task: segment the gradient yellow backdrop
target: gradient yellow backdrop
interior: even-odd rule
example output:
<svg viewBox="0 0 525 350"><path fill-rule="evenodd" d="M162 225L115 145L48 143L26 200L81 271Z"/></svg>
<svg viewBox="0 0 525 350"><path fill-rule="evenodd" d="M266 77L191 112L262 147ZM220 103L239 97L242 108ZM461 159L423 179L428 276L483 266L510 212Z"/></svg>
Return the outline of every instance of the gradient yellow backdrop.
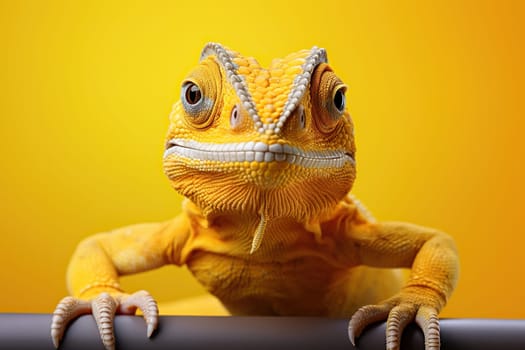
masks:
<svg viewBox="0 0 525 350"><path fill-rule="evenodd" d="M381 219L409 221L446 230L456 238L461 258L461 281L443 315L450 317L484 317L525 318L524 140L525 112L524 2L520 1L410 1L305 1L287 2L149 1L0 1L0 247L0 312L50 312L65 293L65 268L76 243L90 234L133 223L166 220L180 211L180 198L170 187L161 170L161 157L171 104L178 98L181 79L197 61L204 43L215 40L265 63L296 50L316 45L326 47L331 65L349 85L349 107L355 122L358 151L358 178L353 192ZM203 292L186 270L167 266L160 270L122 279L127 290L148 289L163 302Z"/></svg>

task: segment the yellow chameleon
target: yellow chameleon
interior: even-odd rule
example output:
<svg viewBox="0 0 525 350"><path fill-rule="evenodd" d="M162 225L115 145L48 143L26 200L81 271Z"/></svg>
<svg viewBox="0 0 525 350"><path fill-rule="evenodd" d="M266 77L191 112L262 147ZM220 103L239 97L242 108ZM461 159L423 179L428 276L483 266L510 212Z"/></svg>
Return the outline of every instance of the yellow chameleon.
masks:
<svg viewBox="0 0 525 350"><path fill-rule="evenodd" d="M376 222L350 193L356 174L354 128L346 106L346 86L328 66L325 49L303 50L273 61L268 68L261 67L254 58L242 56L216 43L209 43L203 50L199 64L182 83L181 95L171 114L164 156L164 170L174 188L185 197L182 214L167 222L132 226L92 236L80 243L68 267L68 286L72 295L63 299L56 308L51 327L53 342L57 346L69 321L82 314L93 313L106 349L114 349L113 314L133 314L139 307L147 323L147 333L150 337L158 322L157 302L145 290L129 295L120 288L118 276L154 269L167 264L186 265L198 281L234 315L280 315L350 317L349 334L352 344L366 326L376 321L387 320L386 345L388 349L399 349L401 332L408 323L415 321L424 331L426 350L440 347L438 314L455 288L458 272L458 258L453 239L436 230L401 222ZM405 284L395 268L411 268L411 273Z"/></svg>

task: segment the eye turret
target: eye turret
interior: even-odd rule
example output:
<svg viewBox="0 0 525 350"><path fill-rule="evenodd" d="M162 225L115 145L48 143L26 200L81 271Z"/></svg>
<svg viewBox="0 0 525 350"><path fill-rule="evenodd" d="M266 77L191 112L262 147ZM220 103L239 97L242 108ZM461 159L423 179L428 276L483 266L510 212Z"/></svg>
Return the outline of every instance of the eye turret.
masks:
<svg viewBox="0 0 525 350"><path fill-rule="evenodd" d="M181 89L180 100L186 113L186 119L193 126L197 128L204 128L210 125L218 113L220 106L218 102L221 92L221 76L219 68L216 63L209 60L205 60L183 81Z"/></svg>
<svg viewBox="0 0 525 350"><path fill-rule="evenodd" d="M310 90L313 112L313 118L317 127L321 132L328 133L332 131L340 122L345 111L346 105L346 98L345 94L347 89L346 85L337 77L327 64L321 63L315 70L312 76Z"/></svg>

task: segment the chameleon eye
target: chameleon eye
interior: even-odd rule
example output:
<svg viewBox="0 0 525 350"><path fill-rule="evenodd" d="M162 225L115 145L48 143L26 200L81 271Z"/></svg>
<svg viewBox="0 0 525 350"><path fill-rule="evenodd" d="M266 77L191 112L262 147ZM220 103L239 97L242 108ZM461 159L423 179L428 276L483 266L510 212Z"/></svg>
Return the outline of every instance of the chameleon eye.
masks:
<svg viewBox="0 0 525 350"><path fill-rule="evenodd" d="M221 90L220 79L221 78L218 66L213 62L206 60L199 65L185 80L182 85L180 96L180 102L185 112L185 118L194 128L202 129L211 125L216 116L220 114L220 110L221 104L216 102Z"/></svg>
<svg viewBox="0 0 525 350"><path fill-rule="evenodd" d="M345 97L346 87L343 85L338 87L335 91L333 98L333 103L335 108L341 113L343 113L346 105L346 95Z"/></svg>
<svg viewBox="0 0 525 350"><path fill-rule="evenodd" d="M190 105L195 105L201 101L202 99L202 94L200 89L196 84L192 82L187 82L183 87L183 91L185 102L189 104Z"/></svg>
<svg viewBox="0 0 525 350"><path fill-rule="evenodd" d="M328 65L322 63L314 70L311 80L310 91L312 102L313 119L318 129L324 133L329 133L334 130L339 123L344 113L346 106L346 98L345 93L347 88L331 69Z"/></svg>

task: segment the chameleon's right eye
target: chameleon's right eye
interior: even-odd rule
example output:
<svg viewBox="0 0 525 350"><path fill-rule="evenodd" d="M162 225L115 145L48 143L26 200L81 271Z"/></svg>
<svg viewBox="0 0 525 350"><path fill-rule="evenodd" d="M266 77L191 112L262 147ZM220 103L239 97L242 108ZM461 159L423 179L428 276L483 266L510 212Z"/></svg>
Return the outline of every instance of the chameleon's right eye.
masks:
<svg viewBox="0 0 525 350"><path fill-rule="evenodd" d="M197 104L202 101L202 94L200 89L198 85L192 82L187 82L187 83L183 85L182 92L183 98L185 103L189 105L193 106Z"/></svg>
<svg viewBox="0 0 525 350"><path fill-rule="evenodd" d="M198 127L206 123L210 116L213 105L213 100L209 97L205 95L203 91L196 82L188 80L183 83L181 91L181 102L192 124Z"/></svg>
<svg viewBox="0 0 525 350"><path fill-rule="evenodd" d="M186 120L193 126L200 129L210 126L215 117L219 112L218 110L220 103L216 103L220 95L220 86L221 78L219 70L216 64L210 61L204 61L193 71L183 83L181 89L180 100L185 112Z"/></svg>

